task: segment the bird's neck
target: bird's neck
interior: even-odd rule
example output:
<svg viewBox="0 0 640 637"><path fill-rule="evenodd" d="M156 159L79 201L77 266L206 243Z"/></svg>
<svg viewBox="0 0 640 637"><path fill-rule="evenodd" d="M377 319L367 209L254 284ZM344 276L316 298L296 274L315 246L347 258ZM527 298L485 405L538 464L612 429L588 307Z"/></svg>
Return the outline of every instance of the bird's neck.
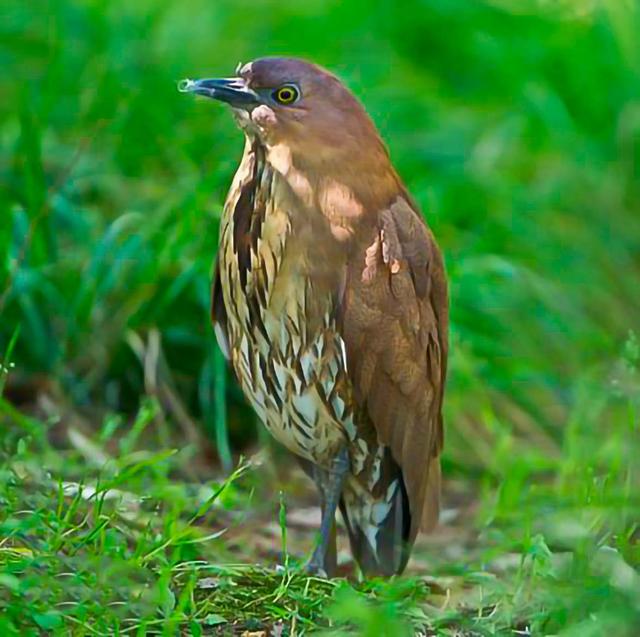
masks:
<svg viewBox="0 0 640 637"><path fill-rule="evenodd" d="M404 186L392 166L385 148L380 139L355 153L348 143L341 147L327 147L317 143L313 152L303 152L296 144L283 141L266 143L257 137L247 136L244 161L252 165L255 175L271 173L285 184L298 201L297 208L304 211L309 222L314 215L319 214L328 219L337 239L343 240L348 236L339 227L347 229L364 215L371 215L384 209L404 191Z"/></svg>

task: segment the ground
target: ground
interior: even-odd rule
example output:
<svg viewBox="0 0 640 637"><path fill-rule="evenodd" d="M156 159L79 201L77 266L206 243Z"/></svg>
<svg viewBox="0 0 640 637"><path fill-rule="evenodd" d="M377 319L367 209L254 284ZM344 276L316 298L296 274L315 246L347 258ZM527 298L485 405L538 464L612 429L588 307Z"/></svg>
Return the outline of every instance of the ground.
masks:
<svg viewBox="0 0 640 637"><path fill-rule="evenodd" d="M608 626L618 635L631 634L640 617L640 576L625 560L639 557L635 535L622 539L602 531L592 538L584 514L565 501L566 514L548 497L553 485L538 484L539 496L527 491L520 504L506 515L499 502L508 496L488 485L452 478L445 481L441 524L431 536L420 536L405 577L359 582L343 533L339 535L340 577L330 581L306 575L300 567L311 550L320 517L312 487L284 450L272 446L251 452L226 479L221 477L205 442L157 451L160 407L152 400L145 402L131 427L109 417L94 435L78 413L73 420L54 411L45 395L40 397L40 419L21 414L5 400L2 404L8 434L4 436L0 468L0 563L0 627L3 634L37 634L43 630L63 634L182 634L299 635L314 632L372 635L528 635L553 634L562 626L566 634L599 635ZM596 488L592 495L594 525L603 511Z"/></svg>

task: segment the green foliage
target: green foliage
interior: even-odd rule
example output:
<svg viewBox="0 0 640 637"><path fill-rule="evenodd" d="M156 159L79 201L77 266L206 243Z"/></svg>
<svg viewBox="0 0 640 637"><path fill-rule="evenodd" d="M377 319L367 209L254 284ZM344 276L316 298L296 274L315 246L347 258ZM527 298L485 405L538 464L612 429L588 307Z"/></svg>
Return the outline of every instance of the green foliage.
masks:
<svg viewBox="0 0 640 637"><path fill-rule="evenodd" d="M451 278L453 340L450 384L451 462L485 468L497 432L473 419L481 411L518 412L522 429L543 426L546 434L563 425L570 410L573 379L613 358L630 328L638 330L639 303L635 281L640 238L638 175L639 142L637 11L634 3L467 2L463 0L369 7L357 2L236 6L195 0L184 3L110 3L108 10L94 2L55 2L38 11L32 3L10 3L0 27L3 68L2 141L3 277L1 336L6 342L17 324L23 329L16 360L22 369L50 372L77 401L93 400L124 411L133 409L143 383L125 334L158 326L169 365L194 411L215 430L225 420L225 406L215 397L226 388L208 324L209 277L222 201L241 149L241 139L224 108L177 94L174 82L181 77L230 73L238 59L281 53L304 55L337 70L365 102L390 146L394 161L422 206L445 251ZM229 390L230 418L238 418L239 394ZM224 432L218 431L217 442L228 466ZM476 444L468 434L479 429L487 444ZM237 422L232 431L247 432Z"/></svg>
<svg viewBox="0 0 640 637"><path fill-rule="evenodd" d="M511 630L570 635L629 634L640 622L638 571L640 361L640 259L640 12L637 3L618 0L423 0L392 4L323 0L245 3L197 0L179 2L67 0L8 1L0 19L0 332L0 633L36 634L40 631L113 632L189 631L195 635L226 626L233 616L308 629L313 625L368 634L381 626L395 635L420 625L440 634L497 634ZM194 497L188 469L195 448L194 422L203 423L226 473L255 434L252 418L227 373L209 326L209 271L216 247L221 205L241 151L241 137L220 105L189 99L175 90L179 78L230 74L238 61L267 54L303 55L335 70L365 103L390 147L392 158L444 248L451 283L452 335L444 466L447 477L481 493L481 506L470 524L478 537L461 551L428 556L433 575L453 581L450 601L392 582L375 588L325 584L295 572L218 566L230 559L223 537L209 539L193 521L208 511L207 498ZM12 382L37 384L43 382L66 412L91 411L88 434L46 415L39 418L9 402ZM190 564L196 555L220 570L227 597L198 588L206 568ZM249 507L249 493L229 487L207 493L223 506ZM58 426L69 427L72 452L49 447ZM167 454L176 435L187 441L181 453ZM282 505L281 527L285 554L289 544Z"/></svg>

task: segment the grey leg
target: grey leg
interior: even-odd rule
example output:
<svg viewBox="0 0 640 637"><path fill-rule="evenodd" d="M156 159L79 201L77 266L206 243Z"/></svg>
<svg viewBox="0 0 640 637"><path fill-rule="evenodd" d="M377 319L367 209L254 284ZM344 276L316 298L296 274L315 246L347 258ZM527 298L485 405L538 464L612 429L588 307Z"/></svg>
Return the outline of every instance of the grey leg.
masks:
<svg viewBox="0 0 640 637"><path fill-rule="evenodd" d="M319 470L317 476L317 483L322 493L322 516L318 543L306 568L309 572L328 575L328 571L333 569L327 567L327 556L332 540L335 541L335 515L340 499L344 482L349 469L349 459L346 447L344 447L334 459L330 471Z"/></svg>

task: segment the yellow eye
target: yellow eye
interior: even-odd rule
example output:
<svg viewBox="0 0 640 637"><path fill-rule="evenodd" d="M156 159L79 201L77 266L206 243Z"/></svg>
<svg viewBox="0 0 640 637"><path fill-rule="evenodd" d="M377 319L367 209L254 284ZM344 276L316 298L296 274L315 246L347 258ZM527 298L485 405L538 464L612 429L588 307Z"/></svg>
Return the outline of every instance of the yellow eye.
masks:
<svg viewBox="0 0 640 637"><path fill-rule="evenodd" d="M279 103L284 105L288 105L293 103L298 100L299 96L299 91L296 86L292 85L284 85L274 91L272 95L275 101Z"/></svg>

